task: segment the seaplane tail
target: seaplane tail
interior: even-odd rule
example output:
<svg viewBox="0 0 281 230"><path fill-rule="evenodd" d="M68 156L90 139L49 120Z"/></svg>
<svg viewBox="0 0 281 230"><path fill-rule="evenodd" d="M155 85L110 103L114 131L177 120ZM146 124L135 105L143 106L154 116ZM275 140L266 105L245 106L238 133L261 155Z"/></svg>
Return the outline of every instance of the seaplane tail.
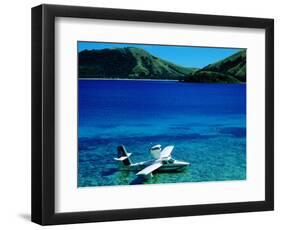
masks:
<svg viewBox="0 0 281 230"><path fill-rule="evenodd" d="M118 154L118 158L113 158L118 161L123 162L123 163L125 166L129 166L133 163L132 162L130 158L131 154L132 156L132 153L128 153L126 150L125 146L124 145L118 146L117 149Z"/></svg>

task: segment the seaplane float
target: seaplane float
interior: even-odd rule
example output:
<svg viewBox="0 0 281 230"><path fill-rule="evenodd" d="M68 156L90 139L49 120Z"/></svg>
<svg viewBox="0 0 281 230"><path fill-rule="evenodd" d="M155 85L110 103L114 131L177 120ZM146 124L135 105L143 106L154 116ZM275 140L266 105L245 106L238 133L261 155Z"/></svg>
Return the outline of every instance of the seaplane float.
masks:
<svg viewBox="0 0 281 230"><path fill-rule="evenodd" d="M117 147L118 158L113 158L117 161L121 162L126 166L133 170L139 171L135 174L138 176L149 177L153 177L152 173L154 173L160 171L172 171L174 172L183 170L185 168L191 164L189 162L181 161L173 159L171 155L174 148L174 146L166 146L162 151L161 145L158 144L150 148L150 151L149 151L153 158L154 159L150 160L134 163L133 162L130 157L131 157L132 153L127 152L125 146L123 145Z"/></svg>

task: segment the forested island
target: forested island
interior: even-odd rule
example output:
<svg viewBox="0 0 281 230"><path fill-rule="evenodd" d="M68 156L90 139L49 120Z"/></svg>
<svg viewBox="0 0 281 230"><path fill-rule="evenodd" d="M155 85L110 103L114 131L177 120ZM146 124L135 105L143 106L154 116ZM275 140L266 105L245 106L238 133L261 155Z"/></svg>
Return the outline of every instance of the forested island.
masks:
<svg viewBox="0 0 281 230"><path fill-rule="evenodd" d="M132 79L156 79L177 80L183 82L218 83L246 83L246 50L244 49L215 63L211 63L203 68L198 68L181 66L153 55L142 48L130 47L125 47L123 48L111 48L101 49L83 50L78 53L78 60L79 64L78 73L80 79L87 78L93 78Z"/></svg>

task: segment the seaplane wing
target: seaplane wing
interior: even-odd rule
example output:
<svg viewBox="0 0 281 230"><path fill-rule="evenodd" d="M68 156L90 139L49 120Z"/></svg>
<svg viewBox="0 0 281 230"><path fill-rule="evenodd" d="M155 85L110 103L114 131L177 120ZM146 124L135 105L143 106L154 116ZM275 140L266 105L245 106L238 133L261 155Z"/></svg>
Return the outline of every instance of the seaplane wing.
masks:
<svg viewBox="0 0 281 230"><path fill-rule="evenodd" d="M160 162L158 162L153 164L149 166L148 166L142 170L137 173L136 175L140 175L145 176L151 173L156 170L162 166L162 163Z"/></svg>
<svg viewBox="0 0 281 230"><path fill-rule="evenodd" d="M172 152L174 148L174 146L168 146L166 147L162 150L160 154L160 158L166 158L170 157Z"/></svg>

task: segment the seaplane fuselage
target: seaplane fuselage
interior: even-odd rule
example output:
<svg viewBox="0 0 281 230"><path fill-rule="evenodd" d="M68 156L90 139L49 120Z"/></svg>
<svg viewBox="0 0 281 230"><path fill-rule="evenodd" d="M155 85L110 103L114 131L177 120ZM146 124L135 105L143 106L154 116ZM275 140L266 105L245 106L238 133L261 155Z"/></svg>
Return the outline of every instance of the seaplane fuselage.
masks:
<svg viewBox="0 0 281 230"><path fill-rule="evenodd" d="M166 161L160 161L158 162L162 162L163 165L159 168L158 167L157 171L163 171L161 172L168 171L178 171L182 170L187 166L190 164L187 162L176 160L173 159L173 163ZM129 168L133 170L141 170L148 166L149 166L158 161L156 160L150 160L141 162L135 163L133 163L129 165Z"/></svg>

